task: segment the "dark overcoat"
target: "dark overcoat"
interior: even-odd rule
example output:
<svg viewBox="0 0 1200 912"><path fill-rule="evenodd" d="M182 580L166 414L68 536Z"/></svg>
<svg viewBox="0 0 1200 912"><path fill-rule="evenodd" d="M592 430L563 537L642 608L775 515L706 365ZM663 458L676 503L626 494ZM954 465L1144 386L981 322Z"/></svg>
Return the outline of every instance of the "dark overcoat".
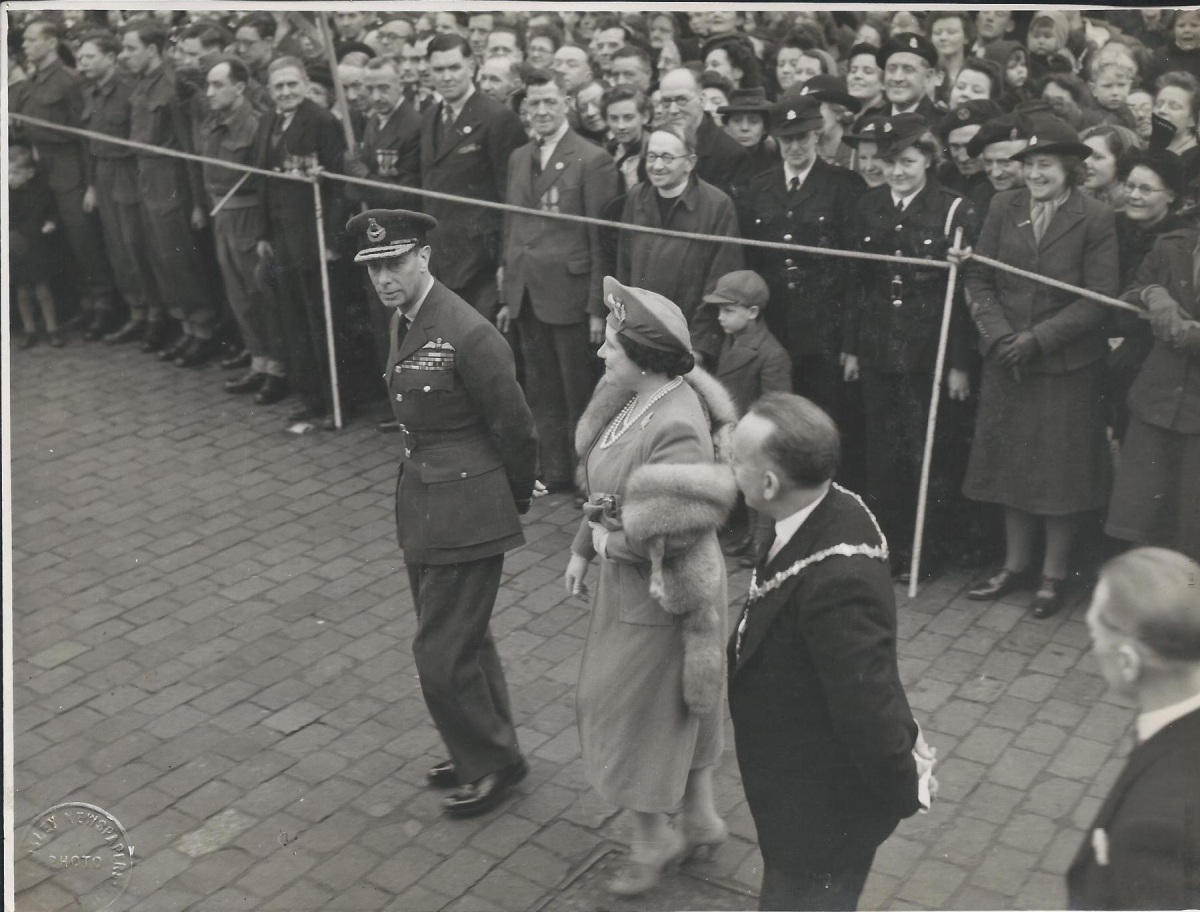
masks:
<svg viewBox="0 0 1200 912"><path fill-rule="evenodd" d="M404 98L382 125L378 117L371 113L367 118L359 157L369 170L367 177L372 180L410 187L420 187L420 164L421 116L409 101ZM346 199L354 203L365 203L366 208L404 208L420 211L423 207L423 199L415 195L346 183L345 188Z"/></svg>
<svg viewBox="0 0 1200 912"><path fill-rule="evenodd" d="M744 415L752 404L766 392L792 392L792 364L787 352L774 336L761 317L737 337L726 335L717 358L715 374L734 400L739 415Z"/></svg>
<svg viewBox="0 0 1200 912"><path fill-rule="evenodd" d="M1068 908L1097 910L1120 909L1183 909L1200 907L1200 828L1197 824L1200 810L1200 709L1171 723L1135 748L1097 813L1067 873Z"/></svg>
<svg viewBox="0 0 1200 912"><path fill-rule="evenodd" d="M918 775L913 752L918 730L897 672L895 599L883 537L869 512L854 495L835 485L761 575L760 584L806 559L814 560L747 607L728 647L729 702L743 784L767 866L813 870L840 868L846 855L878 847L901 820L919 811ZM840 545L849 553L828 552Z"/></svg>
<svg viewBox="0 0 1200 912"><path fill-rule="evenodd" d="M533 419L517 381L512 351L496 328L451 290L435 280L401 346L396 346L398 311L392 315L390 348L385 377L395 418L400 424L405 443L405 458L397 479L396 518L398 541L408 564L442 564L472 561L504 553L525 543L518 514L528 508L534 483L537 446Z"/></svg>

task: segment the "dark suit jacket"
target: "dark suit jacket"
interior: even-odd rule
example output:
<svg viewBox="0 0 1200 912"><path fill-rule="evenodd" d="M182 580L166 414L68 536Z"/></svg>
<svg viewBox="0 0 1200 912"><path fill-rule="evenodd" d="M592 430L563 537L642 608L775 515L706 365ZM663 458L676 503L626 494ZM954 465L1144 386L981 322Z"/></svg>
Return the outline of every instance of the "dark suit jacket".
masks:
<svg viewBox="0 0 1200 912"><path fill-rule="evenodd" d="M340 173L344 169L345 137L340 124L332 114L306 98L297 109L288 127L281 136L275 134L280 115L274 110L261 118L255 142L255 163L257 167L278 171L315 164L328 171ZM264 220L268 237L276 247L276 255L282 267L312 265L318 257L313 195L310 185L275 179L264 179L259 182L260 207L266 216ZM330 181L322 181L322 194L324 222L327 237L332 238L342 230L341 188Z"/></svg>
<svg viewBox="0 0 1200 912"><path fill-rule="evenodd" d="M823 354L835 357L842 349L846 315L854 300L855 273L861 264L852 260L749 247L746 251L747 264L767 281L771 301L766 313L766 323L793 355ZM789 193L782 161L752 179L742 203L745 236L758 240L843 249L854 249L853 219L858 200L868 188L859 175L817 159L797 193Z"/></svg>
<svg viewBox="0 0 1200 912"><path fill-rule="evenodd" d="M402 100L381 128L378 116L372 114L367 119L359 158L369 170L368 178L401 186L420 187L420 168L421 116L407 100ZM350 184L345 184L345 197L353 203L365 203L368 208L401 208L421 210L422 198L413 195Z"/></svg>
<svg viewBox="0 0 1200 912"><path fill-rule="evenodd" d="M935 364L948 275L946 270L880 262L855 262L857 305L848 316L843 351L858 355L862 367L885 373L931 373ZM943 260L959 227L964 228L964 245L971 245L976 233L975 213L969 202L931 180L902 213L897 213L887 184L867 191L859 200L855 220L857 246L863 251L925 259ZM948 368L966 369L970 362L970 324L960 291L954 302L946 364Z"/></svg>
<svg viewBox="0 0 1200 912"><path fill-rule="evenodd" d="M1039 244L1032 229L1030 192L1025 188L999 192L992 200L975 249L983 255L1064 282L1111 296L1117 294L1119 263L1114 215L1110 207L1074 189L1046 229ZM970 297L972 317L980 334L980 351L986 356L1002 338L1028 329L1038 339L1038 355L1021 369L1029 372L1066 373L1106 357L1105 306L973 261L966 265L965 284Z"/></svg>
<svg viewBox="0 0 1200 912"><path fill-rule="evenodd" d="M766 864L811 870L839 862L843 852L878 847L899 822L919 810L916 765L912 753L918 731L898 675L896 651L896 610L889 563L878 556L834 554L811 564L745 609L747 621L739 650L737 629L729 643L729 702L743 783ZM834 486L759 578L760 583L800 561L840 544L878 546L883 541L869 513L854 496Z"/></svg>
<svg viewBox="0 0 1200 912"><path fill-rule="evenodd" d="M503 553L524 543L518 512L528 508L534 483L537 445L532 415L517 381L512 351L497 329L454 292L435 280L404 340L397 350L398 311L391 316L390 347L385 377L394 414L404 430L406 457L397 482L396 519L398 540L408 563L441 564L475 560Z"/></svg>
<svg viewBox="0 0 1200 912"><path fill-rule="evenodd" d="M590 315L605 316L607 311L602 301L602 281L607 272L600 246L599 227L506 212L504 223L504 298L514 318L520 313L527 292L538 320L559 325L579 323ZM509 159L507 202L524 207L601 218L606 205L617 195L617 172L611 155L568 129L556 146L547 165L536 178L533 170L540 150L531 142L517 149Z"/></svg>
<svg viewBox="0 0 1200 912"><path fill-rule="evenodd" d="M1067 874L1069 909L1177 909L1200 908L1200 711L1194 711L1166 727L1134 749L1092 823Z"/></svg>
<svg viewBox="0 0 1200 912"><path fill-rule="evenodd" d="M749 155L744 148L721 129L709 115L705 114L698 129L696 138L697 158L695 172L701 179L723 191L736 203L739 199L750 176L748 172L751 166Z"/></svg>
<svg viewBox="0 0 1200 912"><path fill-rule="evenodd" d="M442 127L442 105L431 106L423 115L421 142L422 188L495 202L504 201L509 157L514 149L528 141L518 116L508 107L475 90L464 106L454 125L451 141L437 143ZM462 288L473 282L482 271L494 272L499 263L502 214L497 210L427 198L423 209L438 220L439 226L429 237L435 252L430 265L435 275L451 288Z"/></svg>
<svg viewBox="0 0 1200 912"><path fill-rule="evenodd" d="M717 357L715 374L732 396L740 415L744 415L752 403L767 392L792 392L792 364L788 354L772 334L761 317L748 326L742 334L736 337L726 334Z"/></svg>

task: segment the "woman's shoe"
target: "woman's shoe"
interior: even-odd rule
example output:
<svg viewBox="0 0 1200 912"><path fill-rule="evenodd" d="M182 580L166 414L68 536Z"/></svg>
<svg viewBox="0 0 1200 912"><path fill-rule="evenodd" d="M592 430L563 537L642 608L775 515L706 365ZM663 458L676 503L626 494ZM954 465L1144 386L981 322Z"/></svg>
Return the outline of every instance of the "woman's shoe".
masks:
<svg viewBox="0 0 1200 912"><path fill-rule="evenodd" d="M678 865L687 852L687 843L683 835L673 829L669 829L669 843L664 849L649 860L638 861L631 859L626 863L624 870L608 883L607 888L613 894L626 897L640 895L647 892L657 886L666 871Z"/></svg>
<svg viewBox="0 0 1200 912"><path fill-rule="evenodd" d="M982 601L992 600L1027 586L1031 582L1027 570L1015 571L1004 568L981 585L967 592L967 599Z"/></svg>
<svg viewBox="0 0 1200 912"><path fill-rule="evenodd" d="M1033 615L1038 618L1048 618L1057 613L1063 606L1065 599L1066 580L1047 577L1043 577L1032 603Z"/></svg>
<svg viewBox="0 0 1200 912"><path fill-rule="evenodd" d="M696 857L703 854L706 859L710 859L717 849L727 841L729 834L728 825L722 820L718 819L718 825L703 829L691 829L684 826L684 836L686 845L683 857L686 859Z"/></svg>

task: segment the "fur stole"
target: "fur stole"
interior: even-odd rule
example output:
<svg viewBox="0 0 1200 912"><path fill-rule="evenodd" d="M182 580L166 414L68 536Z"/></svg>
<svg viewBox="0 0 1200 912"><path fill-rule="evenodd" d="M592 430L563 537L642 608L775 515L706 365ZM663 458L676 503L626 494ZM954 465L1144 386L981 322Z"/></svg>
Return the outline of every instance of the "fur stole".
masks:
<svg viewBox="0 0 1200 912"><path fill-rule="evenodd" d="M720 382L697 367L684 378L697 394L709 424L715 451L714 464L646 464L635 469L629 476L622 499L620 522L627 536L644 542L651 558L650 595L669 613L682 616L684 655L682 691L689 710L702 715L719 705L725 676L725 648L719 605L723 598L722 583L723 556L715 533L726 521L736 501L737 491L730 466L732 434L737 421L736 407ZM582 461L592 445L628 400L628 393L601 382L577 428L576 445Z"/></svg>

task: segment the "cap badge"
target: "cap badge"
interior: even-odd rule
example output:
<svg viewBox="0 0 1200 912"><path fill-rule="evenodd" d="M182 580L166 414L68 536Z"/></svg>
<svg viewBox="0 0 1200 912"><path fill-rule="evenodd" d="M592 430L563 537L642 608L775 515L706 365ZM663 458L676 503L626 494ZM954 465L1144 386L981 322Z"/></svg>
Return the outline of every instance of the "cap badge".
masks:
<svg viewBox="0 0 1200 912"><path fill-rule="evenodd" d="M627 317L627 313L623 302L616 298L614 294L609 294L608 298L608 302L619 324L625 324Z"/></svg>
<svg viewBox="0 0 1200 912"><path fill-rule="evenodd" d="M909 47L916 49L919 47L919 43L917 37L911 37L909 40Z"/></svg>
<svg viewBox="0 0 1200 912"><path fill-rule="evenodd" d="M893 130L893 125L889 122L885 122L882 129L884 133L889 133Z"/></svg>
<svg viewBox="0 0 1200 912"><path fill-rule="evenodd" d="M1038 144L1038 139L1035 135L1031 135L1029 139L1029 145L1032 146Z"/></svg>
<svg viewBox="0 0 1200 912"><path fill-rule="evenodd" d="M366 232L366 236L371 243L378 243L382 241L386 238L386 229L378 223L374 218L370 218Z"/></svg>
<svg viewBox="0 0 1200 912"><path fill-rule="evenodd" d="M1010 132L1010 140L1015 141L1019 139L1019 130L1017 127L1013 127Z"/></svg>
<svg viewBox="0 0 1200 912"><path fill-rule="evenodd" d="M799 94L802 95L807 95L810 90L810 86L806 85L802 87L802 88Z"/></svg>
<svg viewBox="0 0 1200 912"><path fill-rule="evenodd" d="M793 109L787 110L786 119L789 120L795 120L797 116L797 112Z"/></svg>
<svg viewBox="0 0 1200 912"><path fill-rule="evenodd" d="M964 121L970 119L970 112L967 108L963 107L958 109L957 115L956 115L958 119Z"/></svg>

